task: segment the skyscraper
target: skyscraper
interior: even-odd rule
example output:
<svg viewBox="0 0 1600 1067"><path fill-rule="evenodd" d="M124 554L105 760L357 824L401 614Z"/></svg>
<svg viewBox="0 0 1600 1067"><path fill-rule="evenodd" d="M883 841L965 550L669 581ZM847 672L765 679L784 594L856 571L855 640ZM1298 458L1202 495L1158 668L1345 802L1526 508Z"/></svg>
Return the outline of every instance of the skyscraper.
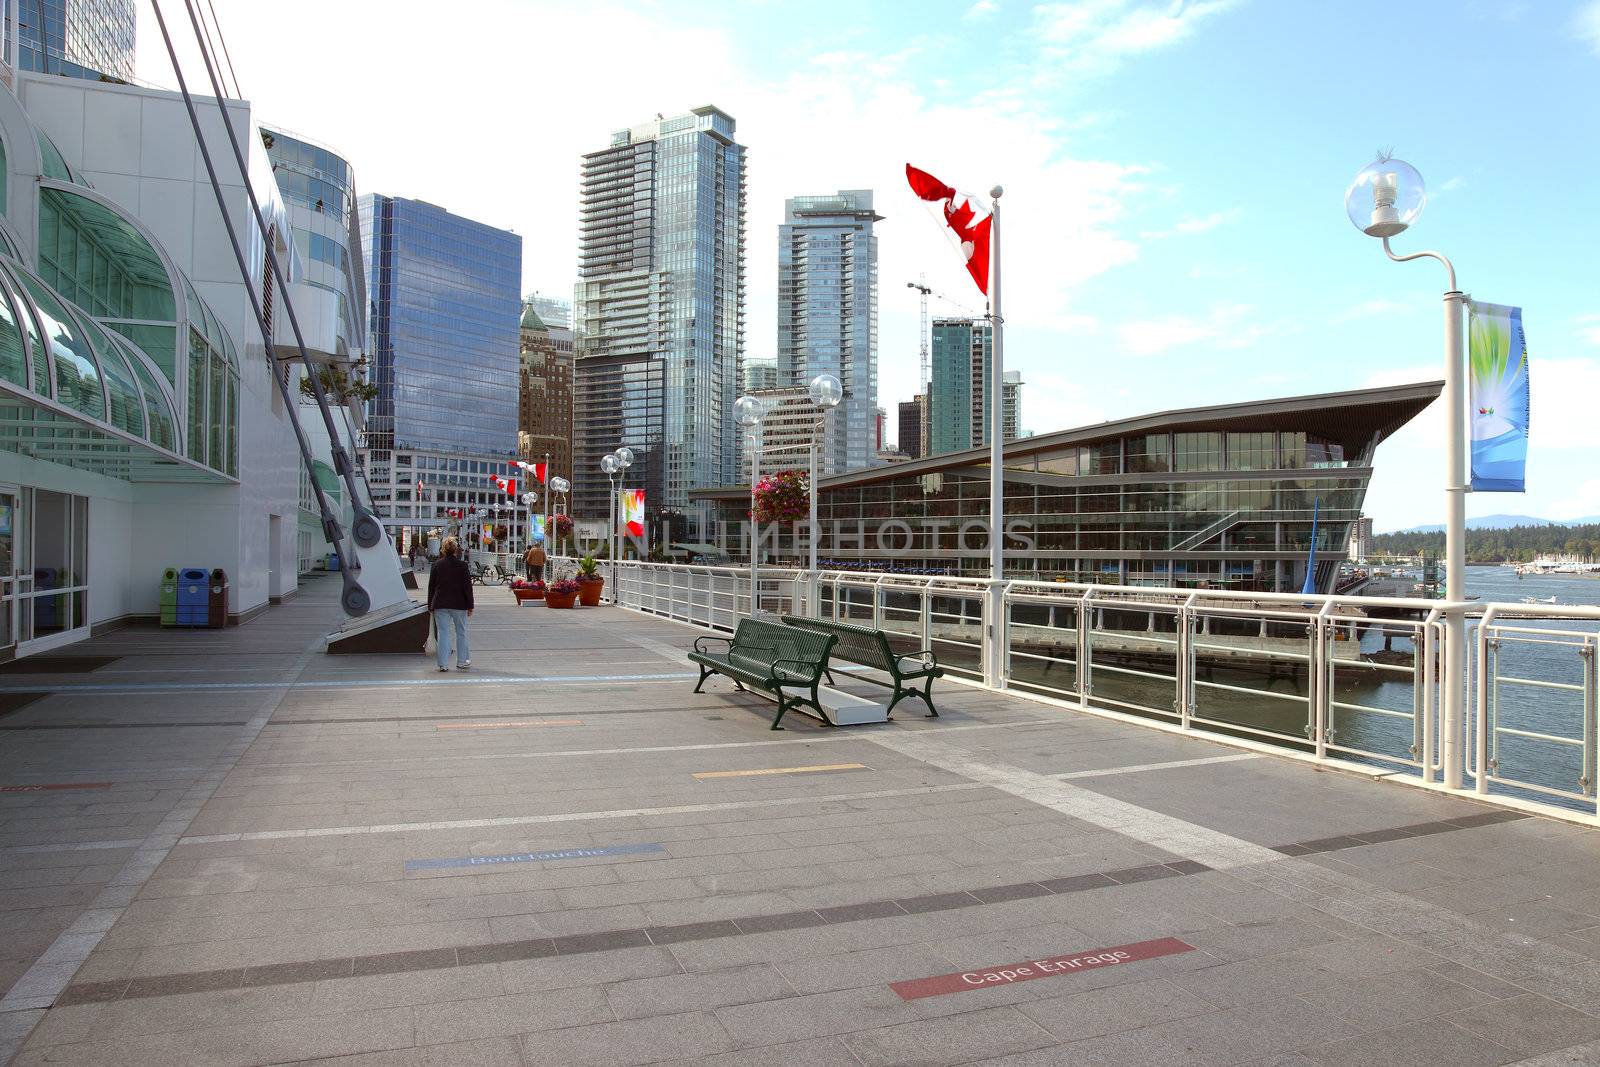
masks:
<svg viewBox="0 0 1600 1067"><path fill-rule="evenodd" d="M982 400L992 342L992 329L988 323L968 318L934 319L932 330L932 377L929 410L929 454L933 455L972 448L986 439L986 413Z"/></svg>
<svg viewBox="0 0 1600 1067"><path fill-rule="evenodd" d="M507 474L518 447L518 405L521 236L452 214L433 203L367 194L358 200L370 312L368 335L372 380L379 394L368 403L363 456L378 512L393 526L438 526L448 508L510 504L488 478Z"/></svg>
<svg viewBox="0 0 1600 1067"><path fill-rule="evenodd" d="M567 478L571 469L573 354L569 343L564 351L538 313L535 300L530 298L525 302L521 324L521 356L519 416L519 449L527 462L542 463L549 457L550 472ZM546 488L534 487L542 494Z"/></svg>
<svg viewBox="0 0 1600 1067"><path fill-rule="evenodd" d="M778 272L777 362L778 385L806 385L816 374L834 374L844 386L844 398L830 421L829 440L821 459L823 474L866 467L874 463L874 416L877 409L877 244L872 225L882 217L875 214L871 190L843 190L833 195L795 197L786 201L785 221L779 227Z"/></svg>
<svg viewBox="0 0 1600 1067"><path fill-rule="evenodd" d="M744 363L743 388L746 393L752 393L758 390L772 390L778 388L778 375L776 362L772 357L746 359Z"/></svg>
<svg viewBox="0 0 1600 1067"><path fill-rule="evenodd" d="M929 404L928 453L932 455L978 447L989 442L989 415L987 397L989 388L992 327L987 321L961 318L934 320L932 334L932 396ZM1021 372L1006 371L1001 394L1002 431L1006 441L1021 437L1020 402Z"/></svg>
<svg viewBox="0 0 1600 1067"><path fill-rule="evenodd" d="M898 406L898 446L900 451L912 459L920 458L922 454L921 444L922 438L922 405L919 397L909 401L901 401Z"/></svg>
<svg viewBox="0 0 1600 1067"><path fill-rule="evenodd" d="M17 66L22 70L96 80L106 77L130 82L134 77L136 16L135 0L38 0L6 4L6 40L12 40L11 18L16 18Z"/></svg>
<svg viewBox="0 0 1600 1067"><path fill-rule="evenodd" d="M614 133L609 147L582 157L579 274L575 304L574 512L588 519L608 515L608 480L599 468L602 456L625 444L636 454L624 487L645 489L647 508L668 507L682 512L685 537L698 531L697 518L710 516L708 506L689 503L689 489L732 483L737 471L737 429L731 410L739 393L743 340L745 149L734 140L735 119L708 105Z"/></svg>

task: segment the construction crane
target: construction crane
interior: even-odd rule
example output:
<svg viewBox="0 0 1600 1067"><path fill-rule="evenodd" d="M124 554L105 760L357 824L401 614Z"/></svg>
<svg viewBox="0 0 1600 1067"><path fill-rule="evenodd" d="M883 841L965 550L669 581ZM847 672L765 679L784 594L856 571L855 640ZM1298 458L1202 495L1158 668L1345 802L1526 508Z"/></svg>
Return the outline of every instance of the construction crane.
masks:
<svg viewBox="0 0 1600 1067"><path fill-rule="evenodd" d="M907 282L907 287L917 290L920 295L921 314L920 323L920 388L924 396L928 396L931 382L931 364L928 297L933 296L961 311L976 318L978 314L945 294L925 285L926 275L919 275L918 282Z"/></svg>

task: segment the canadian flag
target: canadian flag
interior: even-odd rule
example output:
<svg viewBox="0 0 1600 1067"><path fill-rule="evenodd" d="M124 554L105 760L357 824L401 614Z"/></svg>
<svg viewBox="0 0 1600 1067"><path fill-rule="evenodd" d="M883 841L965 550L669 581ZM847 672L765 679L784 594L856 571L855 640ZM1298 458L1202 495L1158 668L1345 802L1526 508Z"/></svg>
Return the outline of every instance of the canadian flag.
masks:
<svg viewBox="0 0 1600 1067"><path fill-rule="evenodd" d="M926 172L907 163L906 170L908 181L914 193L923 201L940 205L946 223L954 235L970 274L981 292L986 295L989 281L990 243L992 216L990 210L969 194L959 192Z"/></svg>
<svg viewBox="0 0 1600 1067"><path fill-rule="evenodd" d="M493 483L504 493L511 496L515 496L516 492L516 480L513 478L504 478L492 475L490 477Z"/></svg>
<svg viewBox="0 0 1600 1067"><path fill-rule="evenodd" d="M537 480L541 485L546 483L547 473L547 464L543 463L537 463L532 465L533 472Z"/></svg>

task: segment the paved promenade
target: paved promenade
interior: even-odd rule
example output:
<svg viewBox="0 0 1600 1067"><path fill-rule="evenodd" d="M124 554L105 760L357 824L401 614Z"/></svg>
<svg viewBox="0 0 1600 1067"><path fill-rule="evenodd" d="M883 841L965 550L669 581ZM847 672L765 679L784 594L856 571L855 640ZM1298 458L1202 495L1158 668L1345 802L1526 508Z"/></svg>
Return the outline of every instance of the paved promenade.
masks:
<svg viewBox="0 0 1600 1067"><path fill-rule="evenodd" d="M683 655L695 631L614 608L556 612L486 591L472 627L473 670L440 675L424 657L325 657L315 647L337 615L335 583L324 578L242 629L188 633L130 629L0 671L0 1061L21 1064L773 1064L1407 1064L1600 1063L1600 833L941 682L938 720L902 704L892 724L829 730L796 713L774 734L769 703L714 681L698 696Z"/></svg>

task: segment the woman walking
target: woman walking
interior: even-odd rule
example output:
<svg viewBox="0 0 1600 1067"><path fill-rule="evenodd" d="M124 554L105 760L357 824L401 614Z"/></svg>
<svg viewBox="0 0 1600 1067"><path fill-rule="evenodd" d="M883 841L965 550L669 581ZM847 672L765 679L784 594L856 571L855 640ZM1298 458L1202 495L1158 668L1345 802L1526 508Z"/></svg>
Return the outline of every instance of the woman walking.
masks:
<svg viewBox="0 0 1600 1067"><path fill-rule="evenodd" d="M467 634L467 620L474 611L474 596L469 570L460 557L460 546L456 537L448 537L443 541L441 558L429 573L427 604L434 617L438 671L447 671L453 645L458 669L465 670L471 666Z"/></svg>

